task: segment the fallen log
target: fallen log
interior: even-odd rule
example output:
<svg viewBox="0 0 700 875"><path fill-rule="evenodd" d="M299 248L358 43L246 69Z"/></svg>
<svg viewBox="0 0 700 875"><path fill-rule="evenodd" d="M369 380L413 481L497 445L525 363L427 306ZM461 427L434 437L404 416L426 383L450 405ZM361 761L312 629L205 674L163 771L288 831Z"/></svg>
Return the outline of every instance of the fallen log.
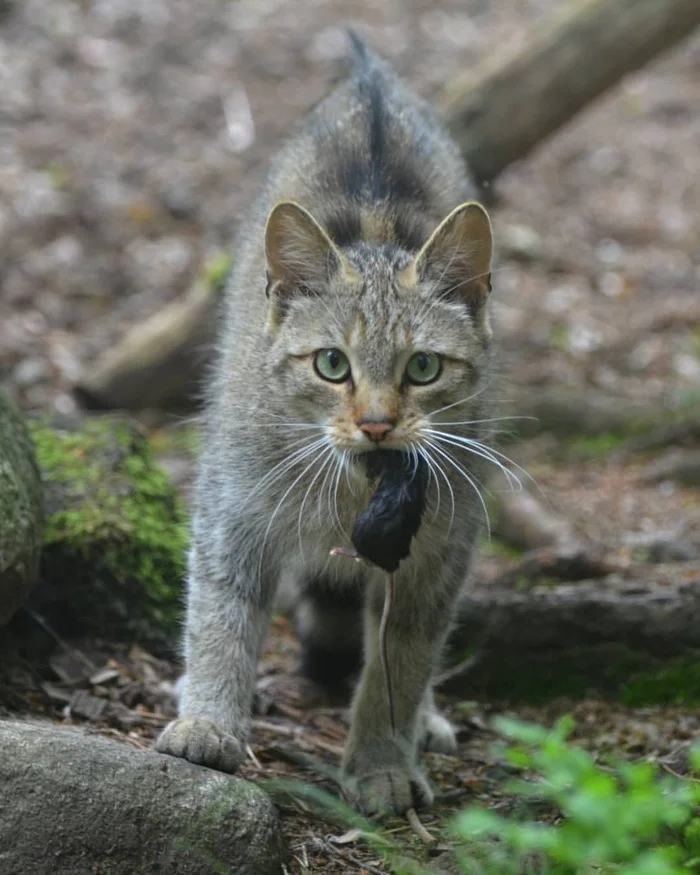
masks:
<svg viewBox="0 0 700 875"><path fill-rule="evenodd" d="M201 280L182 298L167 305L141 324L131 328L116 346L86 368L75 391L82 404L89 409L123 409L138 410L152 408L188 410L194 406L201 387L201 378L215 334L216 290Z"/></svg>
<svg viewBox="0 0 700 875"><path fill-rule="evenodd" d="M528 551L548 547L555 547L573 544L576 540L572 525L567 519L557 514L540 499L535 497L528 489L516 491L511 488L502 474L491 485L492 491L497 495L491 527L492 534L516 549Z"/></svg>
<svg viewBox="0 0 700 875"><path fill-rule="evenodd" d="M541 432L548 432L562 438L614 434L622 437L648 431L675 418L680 418L688 415L688 411L650 404L641 400L630 399L587 388L575 390L531 388L515 403L504 412L515 417L509 429L521 436L528 437Z"/></svg>
<svg viewBox="0 0 700 875"><path fill-rule="evenodd" d="M692 32L700 23L700 4L695 0L587 0L571 3L561 15L527 41L525 49L504 57L496 55L472 75L465 74L447 86L439 102L449 126L477 180L481 183L493 181L512 161L520 159L626 74L642 66Z"/></svg>
<svg viewBox="0 0 700 875"><path fill-rule="evenodd" d="M663 702L697 702L700 698L700 562L641 565L594 580L559 583L550 578L537 582L508 573L498 580L478 583L464 590L449 647L456 665L438 680L439 690L461 696L545 701L559 695L577 697L590 694L612 695L632 704Z"/></svg>

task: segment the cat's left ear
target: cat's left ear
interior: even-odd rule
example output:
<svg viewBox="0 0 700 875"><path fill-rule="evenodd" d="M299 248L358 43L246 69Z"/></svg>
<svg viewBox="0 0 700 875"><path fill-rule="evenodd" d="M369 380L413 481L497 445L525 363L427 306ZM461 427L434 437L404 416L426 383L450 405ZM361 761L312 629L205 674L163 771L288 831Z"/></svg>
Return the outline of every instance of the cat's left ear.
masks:
<svg viewBox="0 0 700 875"><path fill-rule="evenodd" d="M469 201L455 208L436 229L410 264L402 270L399 278L401 283L409 288L427 283L433 286L433 293L465 303L475 316L481 313L491 288L490 281L492 250L492 236L491 223L487 212L480 203Z"/></svg>
<svg viewBox="0 0 700 875"><path fill-rule="evenodd" d="M288 303L296 295L311 292L318 293L333 275L342 270L348 273L350 268L344 255L336 246L322 227L305 208L291 201L284 201L277 204L270 212L265 229L265 251L268 281L267 292L270 297L274 296L281 304Z"/></svg>

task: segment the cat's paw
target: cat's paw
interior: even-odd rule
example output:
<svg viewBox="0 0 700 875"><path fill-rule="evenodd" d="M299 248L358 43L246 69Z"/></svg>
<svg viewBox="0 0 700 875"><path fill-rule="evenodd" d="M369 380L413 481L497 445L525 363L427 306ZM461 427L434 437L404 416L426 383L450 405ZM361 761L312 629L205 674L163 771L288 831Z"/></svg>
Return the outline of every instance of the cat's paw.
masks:
<svg viewBox="0 0 700 875"><path fill-rule="evenodd" d="M418 769L406 769L399 767L386 767L386 768L357 775L345 774L343 781L344 792L349 801L366 815L391 813L402 814L410 808L426 807L432 804L434 795L426 779Z"/></svg>
<svg viewBox="0 0 700 875"><path fill-rule="evenodd" d="M234 736L222 731L210 720L197 716L184 716L169 723L156 741L155 748L158 752L182 758L192 763L204 766L224 772L233 773L245 758L245 752L242 745Z"/></svg>
<svg viewBox="0 0 700 875"><path fill-rule="evenodd" d="M458 747L456 735L453 727L449 721L436 710L422 712L420 717L419 732L419 746L423 750L435 753L448 754L453 754L457 752Z"/></svg>

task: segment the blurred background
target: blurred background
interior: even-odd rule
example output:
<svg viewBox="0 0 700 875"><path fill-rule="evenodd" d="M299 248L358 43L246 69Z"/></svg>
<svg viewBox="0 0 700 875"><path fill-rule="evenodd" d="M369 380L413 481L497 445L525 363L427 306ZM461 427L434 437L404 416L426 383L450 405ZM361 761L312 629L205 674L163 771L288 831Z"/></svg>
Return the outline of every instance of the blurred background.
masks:
<svg viewBox="0 0 700 875"><path fill-rule="evenodd" d="M421 95L438 100L456 77L482 70L481 64L527 48L563 5L555 0L347 3L331 0L286 3L279 0L96 0L3 0L0 17L0 379L24 408L68 412L77 405L72 389L86 371L131 328L187 292L202 274L221 265L269 158L292 127L328 89L348 51L342 27L351 23ZM503 171L495 185L493 209L502 251L495 282L496 318L508 376L522 391L545 386L588 388L651 405L696 393L700 382L699 296L700 204L700 42L697 37L625 79L522 162ZM592 56L589 61L592 72L605 60Z"/></svg>

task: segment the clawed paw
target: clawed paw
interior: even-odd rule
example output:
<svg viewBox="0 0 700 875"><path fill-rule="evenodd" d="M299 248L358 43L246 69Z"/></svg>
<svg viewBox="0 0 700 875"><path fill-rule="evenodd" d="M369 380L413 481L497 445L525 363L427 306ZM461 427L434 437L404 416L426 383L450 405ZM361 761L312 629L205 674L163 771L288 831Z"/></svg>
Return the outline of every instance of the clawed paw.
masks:
<svg viewBox="0 0 700 875"><path fill-rule="evenodd" d="M245 752L242 745L233 735L224 732L210 720L199 716L184 716L168 724L155 743L155 749L159 752L182 758L194 764L201 765L224 772L233 773L245 758Z"/></svg>
<svg viewBox="0 0 700 875"><path fill-rule="evenodd" d="M449 721L437 711L432 710L421 713L420 722L419 745L422 750L443 754L455 754L458 748L457 740L454 729Z"/></svg>
<svg viewBox="0 0 700 875"><path fill-rule="evenodd" d="M359 775L346 775L344 782L345 793L351 802L367 815L388 813L403 814L410 808L428 807L432 802L434 797L426 779L417 769L407 770L396 767L383 769Z"/></svg>

